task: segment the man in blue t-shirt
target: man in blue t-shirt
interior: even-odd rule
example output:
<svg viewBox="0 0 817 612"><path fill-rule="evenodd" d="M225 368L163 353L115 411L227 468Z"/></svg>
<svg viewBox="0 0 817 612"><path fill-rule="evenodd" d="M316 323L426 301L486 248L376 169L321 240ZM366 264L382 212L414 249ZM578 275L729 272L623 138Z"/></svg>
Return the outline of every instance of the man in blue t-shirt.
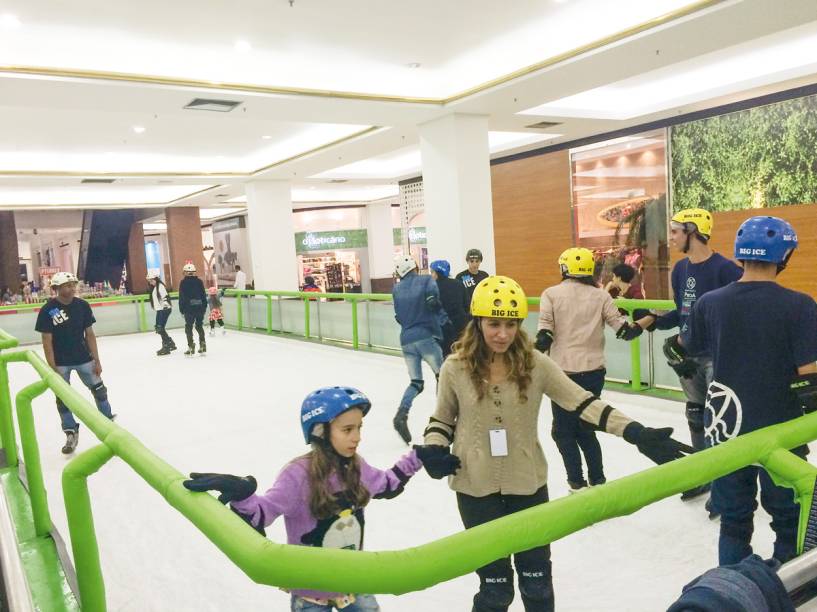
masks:
<svg viewBox="0 0 817 612"><path fill-rule="evenodd" d="M414 399L424 388L422 365L423 360L431 367L437 378L444 358L439 342L443 337L440 324L447 321L447 316L442 308L438 287L430 276L422 276L417 273L417 264L411 256L398 256L395 261L395 274L401 280L393 287L393 299L396 319L401 327L400 339L401 347L410 378L410 383L403 395L396 415L393 420L393 426L405 443L410 444L411 435L407 425L408 415Z"/></svg>
<svg viewBox="0 0 817 612"><path fill-rule="evenodd" d="M713 251L708 244L712 233L713 223L711 212L701 209L688 209L679 212L671 218L670 239L674 247L688 256L676 262L671 274L671 282L676 309L662 316L650 314L636 321L645 330L680 328L681 333L685 332L688 317L697 300L708 292L725 286L739 279L742 273L741 268L732 261ZM712 359L708 351L701 351L693 356L686 368L674 367L687 400L685 410L691 437L692 446L697 450L705 448L703 429L704 405L708 388L712 378ZM709 484L684 492L681 497L685 501L709 491ZM712 519L716 516L710 512Z"/></svg>
<svg viewBox="0 0 817 612"><path fill-rule="evenodd" d="M705 431L707 445L712 446L758 429L797 418L803 414L804 405L814 404L814 390L817 386L817 306L810 296L784 288L776 282L776 275L784 269L797 245L796 233L788 222L775 217L759 216L745 221L737 232L734 256L744 264L744 274L740 281L708 293L698 300L680 337L674 335L670 344L675 363L682 363L691 355L707 352L713 358L713 378L706 397ZM758 466L749 466L716 480L712 486L712 503L721 516L719 558L721 566L737 563L752 553L751 539L759 478L762 506L772 517L772 527L775 532L774 557L783 563L795 556L799 512L791 489L776 486L767 472ZM793 451L803 457L809 450L804 446Z"/></svg>

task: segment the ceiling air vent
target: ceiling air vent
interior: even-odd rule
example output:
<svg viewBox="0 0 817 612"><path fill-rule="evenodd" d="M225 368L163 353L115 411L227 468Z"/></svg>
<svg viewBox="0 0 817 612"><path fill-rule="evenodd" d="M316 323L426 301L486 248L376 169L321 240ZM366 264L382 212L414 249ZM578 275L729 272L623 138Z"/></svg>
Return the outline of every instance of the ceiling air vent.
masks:
<svg viewBox="0 0 817 612"><path fill-rule="evenodd" d="M333 184L339 184L348 182L348 179L332 179L328 181L328 183Z"/></svg>
<svg viewBox="0 0 817 612"><path fill-rule="evenodd" d="M86 178L81 180L81 184L109 184L114 183L116 179L112 178Z"/></svg>
<svg viewBox="0 0 817 612"><path fill-rule="evenodd" d="M559 122L542 121L537 123L525 126L526 128L531 129L548 129L557 126L562 124Z"/></svg>
<svg viewBox="0 0 817 612"><path fill-rule="evenodd" d="M183 107L186 109L212 111L219 112L229 112L241 104L242 102L238 101L196 98Z"/></svg>
<svg viewBox="0 0 817 612"><path fill-rule="evenodd" d="M224 193L220 193L215 195L216 198L222 198L229 197L229 194Z"/></svg>

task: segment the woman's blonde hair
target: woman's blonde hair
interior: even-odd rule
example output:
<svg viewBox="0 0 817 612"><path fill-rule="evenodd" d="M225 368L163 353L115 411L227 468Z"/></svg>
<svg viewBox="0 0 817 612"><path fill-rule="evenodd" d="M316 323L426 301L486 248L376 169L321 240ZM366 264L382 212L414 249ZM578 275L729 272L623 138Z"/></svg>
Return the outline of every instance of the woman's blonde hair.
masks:
<svg viewBox="0 0 817 612"><path fill-rule="evenodd" d="M479 400L483 398L487 390L488 385L490 350L486 343L479 325L480 318L474 318L468 324L457 342L453 345L452 349L457 358L466 362L473 383L477 392ZM531 382L531 375L534 365L533 351L530 340L521 326L522 320L517 320L518 327L514 340L504 355L508 365L508 379L517 385L519 392L519 396L522 401L527 401L526 391Z"/></svg>
<svg viewBox="0 0 817 612"><path fill-rule="evenodd" d="M370 500L370 493L361 482L360 462L357 454L348 459L342 458L332 449L328 433L329 426L327 425L324 440L312 442L312 451L303 456L308 460L309 505L312 515L318 520L332 517L345 508L339 503L337 493L343 493L343 502L351 504L356 508L361 508L367 505ZM334 493L330 483L333 474L336 475L340 489Z"/></svg>

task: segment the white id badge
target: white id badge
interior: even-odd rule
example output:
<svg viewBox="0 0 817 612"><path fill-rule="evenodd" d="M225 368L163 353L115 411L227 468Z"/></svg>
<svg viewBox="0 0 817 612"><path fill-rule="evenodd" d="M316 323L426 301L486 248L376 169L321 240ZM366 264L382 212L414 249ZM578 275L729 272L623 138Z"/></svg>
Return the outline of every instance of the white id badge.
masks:
<svg viewBox="0 0 817 612"><path fill-rule="evenodd" d="M491 454L494 457L503 457L508 455L507 433L505 429L494 429L489 430L489 434Z"/></svg>

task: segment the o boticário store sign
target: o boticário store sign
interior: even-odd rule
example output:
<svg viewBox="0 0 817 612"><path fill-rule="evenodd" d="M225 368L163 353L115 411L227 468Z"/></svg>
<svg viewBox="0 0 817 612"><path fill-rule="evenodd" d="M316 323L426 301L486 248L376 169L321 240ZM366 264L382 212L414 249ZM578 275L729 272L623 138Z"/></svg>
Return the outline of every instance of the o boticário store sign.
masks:
<svg viewBox="0 0 817 612"><path fill-rule="evenodd" d="M295 234L296 253L364 248L368 247L367 232L364 228L363 229L346 230L315 232L299 232ZM409 229L409 237L411 244L426 244L426 227L419 227ZM401 228L393 228L393 245L401 245Z"/></svg>

